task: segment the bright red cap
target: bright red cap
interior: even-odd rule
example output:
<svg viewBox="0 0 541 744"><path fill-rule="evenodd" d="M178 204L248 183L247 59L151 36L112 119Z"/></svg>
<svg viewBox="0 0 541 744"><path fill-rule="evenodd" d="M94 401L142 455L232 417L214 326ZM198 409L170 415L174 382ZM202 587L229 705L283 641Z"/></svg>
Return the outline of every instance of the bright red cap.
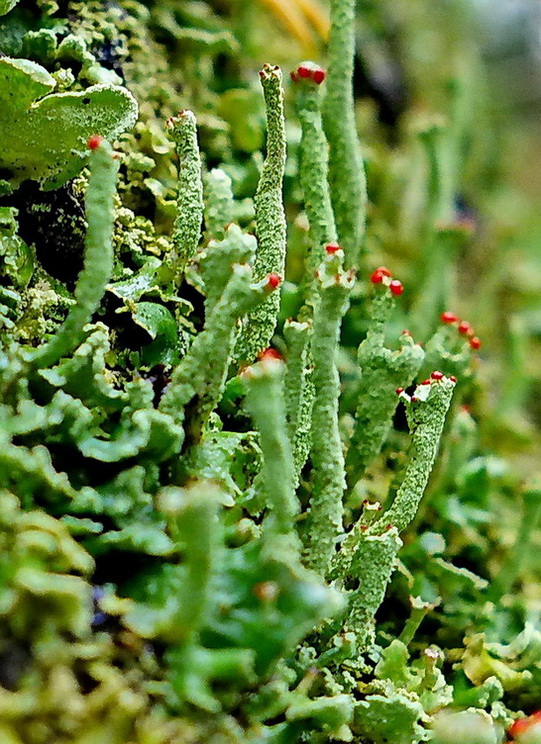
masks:
<svg viewBox="0 0 541 744"><path fill-rule="evenodd" d="M431 378L434 380L439 380L443 379L443 375L444 376L442 372L436 370L431 373Z"/></svg>
<svg viewBox="0 0 541 744"><path fill-rule="evenodd" d="M370 281L375 284L378 284L382 282L383 278L383 274L378 270L377 270L372 273L370 277Z"/></svg>
<svg viewBox="0 0 541 744"><path fill-rule="evenodd" d="M520 741L520 737L536 724L541 724L541 711L538 711L527 717L518 719L509 727L508 733L512 737Z"/></svg>
<svg viewBox="0 0 541 744"><path fill-rule="evenodd" d="M281 281L281 277L278 274L274 273L270 273L267 277L267 282L269 287L273 290L277 288L280 284L282 280Z"/></svg>
<svg viewBox="0 0 541 744"><path fill-rule="evenodd" d="M404 393L404 388L400 387L397 387L395 391L397 395L400 395L403 391Z"/></svg>
<svg viewBox="0 0 541 744"><path fill-rule="evenodd" d="M443 323L448 324L450 324L459 321L459 319L457 315L449 311L446 311L441 314L440 319Z"/></svg>
<svg viewBox="0 0 541 744"><path fill-rule="evenodd" d="M297 69L297 73L300 78L308 78L312 76L313 72L312 68L311 68L306 65L299 65Z"/></svg>
<svg viewBox="0 0 541 744"><path fill-rule="evenodd" d="M260 353L259 357L258 357L260 361L265 360L271 359L276 360L282 360L283 358L281 354L275 349L269 347Z"/></svg>
<svg viewBox="0 0 541 744"><path fill-rule="evenodd" d="M470 338L469 343L471 348L475 350L477 350L481 348L482 343L480 339L479 338L474 336L475 337Z"/></svg>
<svg viewBox="0 0 541 744"><path fill-rule="evenodd" d="M469 334L472 330L471 324L466 321L463 321L459 324L458 329L459 333L464 334Z"/></svg>
<svg viewBox="0 0 541 744"><path fill-rule="evenodd" d="M391 277L391 272L384 266L380 266L376 271L380 273L383 276Z"/></svg>
<svg viewBox="0 0 541 744"><path fill-rule="evenodd" d="M94 150L98 148L103 140L103 136L96 134L94 134L89 137L87 141L87 145L90 150Z"/></svg>
<svg viewBox="0 0 541 744"><path fill-rule="evenodd" d="M327 254L331 255L337 252L342 249L338 243L330 243L325 246L325 250Z"/></svg>
<svg viewBox="0 0 541 744"><path fill-rule="evenodd" d="M424 380L420 383L420 385L424 385L431 384L431 380L432 379L428 378Z"/></svg>
<svg viewBox="0 0 541 744"><path fill-rule="evenodd" d="M319 69L314 70L312 74L312 78L315 83L319 85L320 84L325 80L326 75L326 71L321 68L317 68Z"/></svg>
<svg viewBox="0 0 541 744"><path fill-rule="evenodd" d="M404 289L402 283L398 280L392 280L389 286L390 290L394 295L398 296L402 294Z"/></svg>
<svg viewBox="0 0 541 744"><path fill-rule="evenodd" d="M448 378L454 383L458 382L457 381L457 378L454 376L452 375Z"/></svg>

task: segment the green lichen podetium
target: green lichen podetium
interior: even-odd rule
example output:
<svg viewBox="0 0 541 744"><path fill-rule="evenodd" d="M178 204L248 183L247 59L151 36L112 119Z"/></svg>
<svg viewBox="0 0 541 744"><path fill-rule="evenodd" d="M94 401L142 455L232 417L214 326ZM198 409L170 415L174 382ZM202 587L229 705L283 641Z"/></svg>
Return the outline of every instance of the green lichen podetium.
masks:
<svg viewBox="0 0 541 744"><path fill-rule="evenodd" d="M288 347L286 372L284 379L284 400L286 409L289 437L292 445L295 468L295 482L299 480L301 471L309 455L311 443L311 421L314 396L314 389L312 379L312 367L308 364L310 343L312 335L312 323L289 320L284 324L284 336Z"/></svg>
<svg viewBox="0 0 541 744"><path fill-rule="evenodd" d="M33 367L44 368L54 364L62 357L72 352L83 339L85 327L98 307L111 276L113 267L113 249L114 201L118 164L110 145L105 140L90 154L90 175L86 196L86 216L88 225L85 243L85 256L83 268L79 276L75 291L75 303L61 327L49 341L29 355Z"/></svg>
<svg viewBox="0 0 541 744"><path fill-rule="evenodd" d="M393 351L385 347L385 326L394 305L394 297L386 285L383 283L375 286L375 294L371 307L371 320L367 335L358 350L358 364L361 371L361 376L357 396L354 430L350 441L346 461L349 482L352 486L363 474L380 450L391 427L393 415L399 402L395 390L399 388L406 388L418 372L424 357L424 352L421 346L417 345L409 334L402 334L400 338L401 350Z"/></svg>
<svg viewBox="0 0 541 744"><path fill-rule="evenodd" d="M260 280L270 273L283 277L285 268L286 246L286 222L283 201L283 182L286 158L286 143L282 75L280 68L266 64L259 73L265 99L267 122L267 151L255 197L256 228L258 244L254 265L254 275L256 280ZM236 356L243 361L252 362L262 350L268 347L275 330L280 303L280 293L275 293L269 297L248 316L239 339Z"/></svg>
<svg viewBox="0 0 541 744"><path fill-rule="evenodd" d="M390 507L379 517L359 530L353 530L344 543L342 550L348 553L344 556L338 555L335 559L333 569L339 573L360 577L359 588L350 595L348 620L345 625L356 634L357 650L363 653L374 641L374 616L382 601L395 566L397 553L403 543L398 536L414 519L435 461L447 413L450 406L455 384L451 379L445 377L440 380L433 380L429 385L418 385L408 406L408 421L411 433L411 442L408 462L402 483Z"/></svg>
<svg viewBox="0 0 541 744"><path fill-rule="evenodd" d="M221 168L214 168L204 176L205 207L204 212L206 236L211 239L220 240L224 238L227 226L233 222L235 211L231 179Z"/></svg>
<svg viewBox="0 0 541 744"><path fill-rule="evenodd" d="M176 253L175 260L178 271L182 272L190 260L194 257L200 240L204 206L203 199L203 189L201 160L197 138L197 127L195 115L191 111L185 110L168 120L168 125L171 135L174 140L179 161L176 215L172 236L173 244Z"/></svg>
<svg viewBox="0 0 541 744"><path fill-rule="evenodd" d="M224 387L226 376L232 357L238 330L238 321L268 296L272 289L267 279L257 283L252 283L252 268L244 264L236 264L220 298L216 303L202 331L195 339L191 347L173 373L171 382L160 403L159 410L170 415L176 423L183 424L185 420L185 406L197 397L197 407L192 425L191 439L198 442L203 427L217 404Z"/></svg>
<svg viewBox="0 0 541 744"><path fill-rule="evenodd" d="M397 553L402 545L397 529L393 527L379 535L363 535L354 554L349 569L350 575L359 577L359 588L350 594L348 606L349 610L346 627L355 633L357 650L362 653L374 642L374 617L384 598L387 587L395 567Z"/></svg>
<svg viewBox="0 0 541 744"><path fill-rule="evenodd" d="M389 523L401 532L411 523L416 514L436 458L446 418L451 402L456 383L448 377L439 380L434 380L430 383L417 386L407 407L407 417L411 435L411 443L408 456L408 463L403 480L391 505L370 529L379 534Z"/></svg>
<svg viewBox="0 0 541 744"><path fill-rule="evenodd" d="M346 483L343 452L338 423L338 407L340 391L340 382L336 363L341 323L349 303L349 297L354 281L352 273L344 273L342 267L344 253L340 251L327 255L318 273L319 296L315 312L311 350L314 367L313 382L315 393L312 415L312 436L311 458L313 469L312 492L310 503L309 530L305 547L305 562L309 567L323 575L328 573L338 537L342 529L343 505L342 501Z"/></svg>
<svg viewBox="0 0 541 744"><path fill-rule="evenodd" d="M356 266L363 241L367 201L364 165L357 133L352 82L355 47L355 0L331 0L331 27L328 52L329 60L327 73L326 92L323 104L323 122L326 136L329 143L329 182L339 241L345 252L345 267L350 268Z"/></svg>
<svg viewBox="0 0 541 744"><path fill-rule="evenodd" d="M271 523L265 522L266 530L287 536L289 546L297 551L299 547L294 525L295 519L299 512L299 503L294 492L294 468L293 457L287 431L283 393L284 363L277 359L266 358L252 367L247 368L243 376L248 390L247 405L260 434L260 441L264 459L262 472L263 486L267 502L271 509ZM282 540L281 549L285 547Z"/></svg>
<svg viewBox="0 0 541 744"><path fill-rule="evenodd" d="M130 129L136 121L138 108L134 97L124 87L109 85L96 85L79 92L52 93L58 83L43 67L29 60L5 57L0 60L0 131L5 132L5 144L0 153L0 167L11 176L7 179L13 188L26 179L36 180L46 189L57 188L79 172L86 161L86 143L89 136L98 133L112 141L122 133Z"/></svg>
<svg viewBox="0 0 541 744"><path fill-rule="evenodd" d="M328 166L328 145L323 130L321 116L321 93L317 84L308 79L299 79L295 81L296 91L296 107L302 130L300 153L299 173L305 208L309 224L311 249L308 261L309 272L315 271L323 259L325 245L336 242L337 234L327 178Z"/></svg>

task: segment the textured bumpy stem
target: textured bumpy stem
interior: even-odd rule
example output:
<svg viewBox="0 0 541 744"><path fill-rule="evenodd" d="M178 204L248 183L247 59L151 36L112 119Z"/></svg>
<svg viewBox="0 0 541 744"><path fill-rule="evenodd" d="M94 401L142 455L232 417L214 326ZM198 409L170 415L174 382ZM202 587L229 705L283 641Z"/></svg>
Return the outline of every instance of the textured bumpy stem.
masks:
<svg viewBox="0 0 541 744"><path fill-rule="evenodd" d="M395 390L400 387L405 388L409 385L417 373L424 357L423 349L414 343L410 335L404 334L400 337L401 347L400 351L391 351L384 346L385 339L384 335L385 323L394 304L393 296L384 285L376 289L377 294L372 304L372 322L365 339L359 347L358 361L361 372L354 429L346 459L349 484L353 485L364 473L366 468L381 449L391 426L392 418L398 402Z"/></svg>
<svg viewBox="0 0 541 744"><path fill-rule="evenodd" d="M256 226L258 245L254 266L254 275L257 281L272 272L283 278L285 268L286 246L286 223L282 192L286 158L286 145L282 77L281 71L277 66L265 65L260 73L260 77L265 99L267 120L267 153L258 185L255 198ZM249 314L239 339L237 356L240 360L251 362L269 345L275 329L280 302L280 293L273 293L259 307Z"/></svg>
<svg viewBox="0 0 541 744"><path fill-rule="evenodd" d="M113 267L113 250L114 200L118 163L108 142L102 141L90 154L90 174L85 201L86 217L88 225L85 243L84 266L79 276L75 290L75 302L63 324L52 339L32 354L31 361L36 367L43 368L55 364L60 358L69 354L79 345L84 335L84 327L97 309L110 279Z"/></svg>
<svg viewBox="0 0 541 744"><path fill-rule="evenodd" d="M205 208L204 212L205 218L206 238L220 240L224 237L227 226L233 222L235 207L233 197L231 178L221 169L217 168L207 173L204 179L205 203Z"/></svg>
<svg viewBox="0 0 541 744"><path fill-rule="evenodd" d="M355 632L358 652L364 652L374 641L374 617L384 597L386 589L394 569L397 554L402 544L396 528L392 527L380 535L363 536L355 553L351 566L351 575L359 577L359 588L350 594L349 603L349 616L346 622L347 628Z"/></svg>
<svg viewBox="0 0 541 744"><path fill-rule="evenodd" d="M203 330L196 338L193 344L174 372L167 390L161 400L159 409L172 416L176 423L183 424L185 417L185 407L196 395L198 398L196 427L200 430L217 404L223 389L236 338L238 320L260 302L264 300L273 289L266 279L256 284L251 284L252 270L248 265L235 265L232 275L220 299L216 304Z"/></svg>
<svg viewBox="0 0 541 744"><path fill-rule="evenodd" d="M176 150L179 160L177 206L177 212L172 237L175 250L178 270L182 271L190 259L195 255L200 238L203 215L203 191L201 161L197 139L196 118L191 111L186 110L169 119L168 124L172 138L175 142Z"/></svg>
<svg viewBox="0 0 541 744"><path fill-rule="evenodd" d="M299 511L299 505L294 490L294 473L292 452L287 432L282 386L284 369L284 363L276 359L265 359L256 365L247 369L244 374L245 383L247 387L247 407L253 418L260 435L260 441L264 459L262 471L263 486L267 502L271 508L270 524L274 530L282 534L295 534L294 521Z"/></svg>
<svg viewBox="0 0 541 744"><path fill-rule="evenodd" d="M347 268L356 266L363 239L367 199L364 167L356 127L352 86L353 64L355 48L355 0L331 0L331 29L329 43L329 59L326 92L323 108L323 122L329 146L329 179L332 201L338 232L338 238L345 251L345 264Z"/></svg>
<svg viewBox="0 0 541 744"><path fill-rule="evenodd" d="M349 294L353 284L353 275L340 273L340 264L343 259L343 253L339 251L327 257L319 272L320 294L314 317L312 345L312 355L314 366L313 381L315 392L312 419L312 441L311 458L313 467L312 495L310 505L309 534L305 551L306 565L323 574L328 572L335 549L335 545L342 528L343 505L342 500L345 483L344 461L338 423L338 407L340 384L336 362L341 322L349 302Z"/></svg>
<svg viewBox="0 0 541 744"><path fill-rule="evenodd" d="M447 412L450 406L455 385L451 379L444 378L429 385L419 385L415 390L407 411L408 422L412 436L409 459L404 478L391 506L384 513L371 530L375 532L382 532L387 524L392 524L400 532L408 526L414 518L428 481L438 450ZM421 400L426 394L424 389L429 389L426 401Z"/></svg>
<svg viewBox="0 0 541 744"><path fill-rule="evenodd" d="M298 89L296 101L298 114L302 130L300 149L300 179L304 197L304 203L310 229L311 249L309 267L312 272L317 268L323 259L325 245L336 242L337 234L327 179L328 165L328 147L323 130L320 111L321 103L319 87L314 83L306 80L299 80L296 84Z"/></svg>
<svg viewBox="0 0 541 744"><path fill-rule="evenodd" d="M295 482L298 483L299 476L309 454L311 438L311 420L314 395L314 390L312 382L312 370L308 365L308 352L312 329L312 325L308 322L286 321L284 328L284 336L288 345L287 368L284 380L284 394L289 436L293 451L293 457L295 465Z"/></svg>

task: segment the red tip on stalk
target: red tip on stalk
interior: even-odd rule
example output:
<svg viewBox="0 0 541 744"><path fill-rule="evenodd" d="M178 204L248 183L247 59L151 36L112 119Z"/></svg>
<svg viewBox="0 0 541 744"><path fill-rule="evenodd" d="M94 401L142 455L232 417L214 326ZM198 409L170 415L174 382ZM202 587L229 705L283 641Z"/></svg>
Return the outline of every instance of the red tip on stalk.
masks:
<svg viewBox="0 0 541 744"><path fill-rule="evenodd" d="M454 376L452 375L448 378L454 383L458 382L457 381L457 378Z"/></svg>
<svg viewBox="0 0 541 744"><path fill-rule="evenodd" d="M279 587L276 582L268 580L268 581L259 582L252 587L252 593L261 601L266 603L275 601L277 599L279 592Z"/></svg>
<svg viewBox="0 0 541 744"><path fill-rule="evenodd" d="M320 85L325 79L326 75L326 71L322 68L318 68L313 71L312 76L313 81L318 85Z"/></svg>
<svg viewBox="0 0 541 744"><path fill-rule="evenodd" d="M537 711L528 717L516 720L510 727L508 731L509 735L513 738L517 738L518 740L531 728L536 725L541 725L541 711Z"/></svg>
<svg viewBox="0 0 541 744"><path fill-rule="evenodd" d="M396 394L399 395L403 392L404 392L404 388L400 387L397 387L395 391Z"/></svg>
<svg viewBox="0 0 541 744"><path fill-rule="evenodd" d="M443 375L444 376L442 372L436 370L431 373L431 378L434 380L439 380L443 379Z"/></svg>
<svg viewBox="0 0 541 744"><path fill-rule="evenodd" d="M330 243L325 246L325 250L327 254L332 255L342 249L338 243Z"/></svg>
<svg viewBox="0 0 541 744"><path fill-rule="evenodd" d="M419 383L420 385L424 385L431 384L431 380L432 379L428 378Z"/></svg>
<svg viewBox="0 0 541 744"><path fill-rule="evenodd" d="M410 400L411 400L412 403L417 402L418 402L419 399L415 396L412 396Z"/></svg>
<svg viewBox="0 0 541 744"><path fill-rule="evenodd" d="M303 79L309 78L312 76L313 72L311 68L309 66L305 65L299 65L296 72L300 78L305 78Z"/></svg>
<svg viewBox="0 0 541 744"><path fill-rule="evenodd" d="M291 71L290 73L290 77L292 81L296 83L297 82L299 81L299 77L297 71Z"/></svg>
<svg viewBox="0 0 541 744"><path fill-rule="evenodd" d="M278 274L274 273L270 273L267 277L267 285L271 290L275 290L280 284L282 280L280 276Z"/></svg>
<svg viewBox="0 0 541 744"><path fill-rule="evenodd" d="M395 295L396 296L398 296L402 294L404 290L404 288L402 284L399 280L392 280L389 286L391 293Z"/></svg>
<svg viewBox="0 0 541 744"><path fill-rule="evenodd" d="M376 271L380 273L382 276L391 277L391 272L384 266L380 266Z"/></svg>
<svg viewBox="0 0 541 744"><path fill-rule="evenodd" d="M409 329L404 329L401 335L406 336L412 337L411 331L407 330Z"/></svg>
<svg viewBox="0 0 541 744"><path fill-rule="evenodd" d="M446 311L441 314L440 318L441 322L445 323L446 324L451 324L455 322L458 322L459 320L458 316L456 314L449 311Z"/></svg>
<svg viewBox="0 0 541 744"><path fill-rule="evenodd" d="M480 339L479 338L474 336L475 337L470 338L469 343L471 348L475 350L477 350L481 347L482 343Z"/></svg>
<svg viewBox="0 0 541 744"><path fill-rule="evenodd" d="M277 360L281 361L283 358L279 351L270 347L260 353L258 358L260 361L272 359L273 360Z"/></svg>
<svg viewBox="0 0 541 744"><path fill-rule="evenodd" d="M102 136L98 134L94 134L89 137L87 141L87 145L90 150L95 150L99 147L103 140Z"/></svg>
<svg viewBox="0 0 541 744"><path fill-rule="evenodd" d="M459 333L464 334L462 335L470 334L473 330L470 323L466 321L463 321L459 324L458 329Z"/></svg>
<svg viewBox="0 0 541 744"><path fill-rule="evenodd" d="M375 284L378 284L382 282L383 278L383 274L378 270L377 270L372 273L370 277L370 281Z"/></svg>

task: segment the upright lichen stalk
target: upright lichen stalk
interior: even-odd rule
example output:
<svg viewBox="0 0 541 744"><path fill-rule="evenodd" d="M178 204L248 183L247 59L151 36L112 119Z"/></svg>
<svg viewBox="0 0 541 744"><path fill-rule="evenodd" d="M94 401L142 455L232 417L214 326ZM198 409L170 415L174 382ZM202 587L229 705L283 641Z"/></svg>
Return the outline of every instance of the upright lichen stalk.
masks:
<svg viewBox="0 0 541 744"><path fill-rule="evenodd" d="M313 468L312 493L310 504L309 536L306 542L306 562L309 567L325 575L328 573L335 550L337 539L342 529L343 497L345 486L345 475L343 449L338 426L338 409L340 390L340 382L337 367L337 356L342 318L349 304L349 296L353 283L353 275L342 273L343 251L328 253L318 275L320 293L314 317L313 335L311 348L314 366L313 381L315 392L312 416L312 442L311 457Z"/></svg>
<svg viewBox="0 0 541 744"><path fill-rule="evenodd" d="M87 188L85 204L88 225L85 243L84 266L79 276L75 290L75 302L62 326L52 338L31 355L32 365L39 368L51 366L75 349L83 339L84 327L97 309L111 276L113 267L113 249L114 199L118 166L118 162L109 143L96 136L90 138L89 145L91 149L90 162L90 176Z"/></svg>
<svg viewBox="0 0 541 744"><path fill-rule="evenodd" d="M286 144L282 74L279 67L266 64L260 72L260 78L265 100L267 120L267 153L259 181L255 197L256 226L258 245L254 266L254 278L259 281L272 272L280 277L284 276L286 252L286 222L283 201L283 181L286 159ZM253 361L261 351L268 346L275 330L280 301L279 292L270 296L249 315L238 344L238 353L239 359L249 362Z"/></svg>
<svg viewBox="0 0 541 744"><path fill-rule="evenodd" d="M202 167L197 138L196 118L192 111L186 110L181 112L176 116L169 119L168 126L175 142L177 155L179 159L177 205L177 213L174 225L172 237L176 254L175 259L177 271L182 271L195 254L200 240L204 206L203 199Z"/></svg>
<svg viewBox="0 0 541 744"><path fill-rule="evenodd" d="M355 0L331 0L331 29L329 43L326 95L323 104L323 123L329 146L329 182L339 241L344 250L346 267L356 267L363 240L366 208L366 185L363 160L356 128L353 90L352 85L355 48Z"/></svg>

